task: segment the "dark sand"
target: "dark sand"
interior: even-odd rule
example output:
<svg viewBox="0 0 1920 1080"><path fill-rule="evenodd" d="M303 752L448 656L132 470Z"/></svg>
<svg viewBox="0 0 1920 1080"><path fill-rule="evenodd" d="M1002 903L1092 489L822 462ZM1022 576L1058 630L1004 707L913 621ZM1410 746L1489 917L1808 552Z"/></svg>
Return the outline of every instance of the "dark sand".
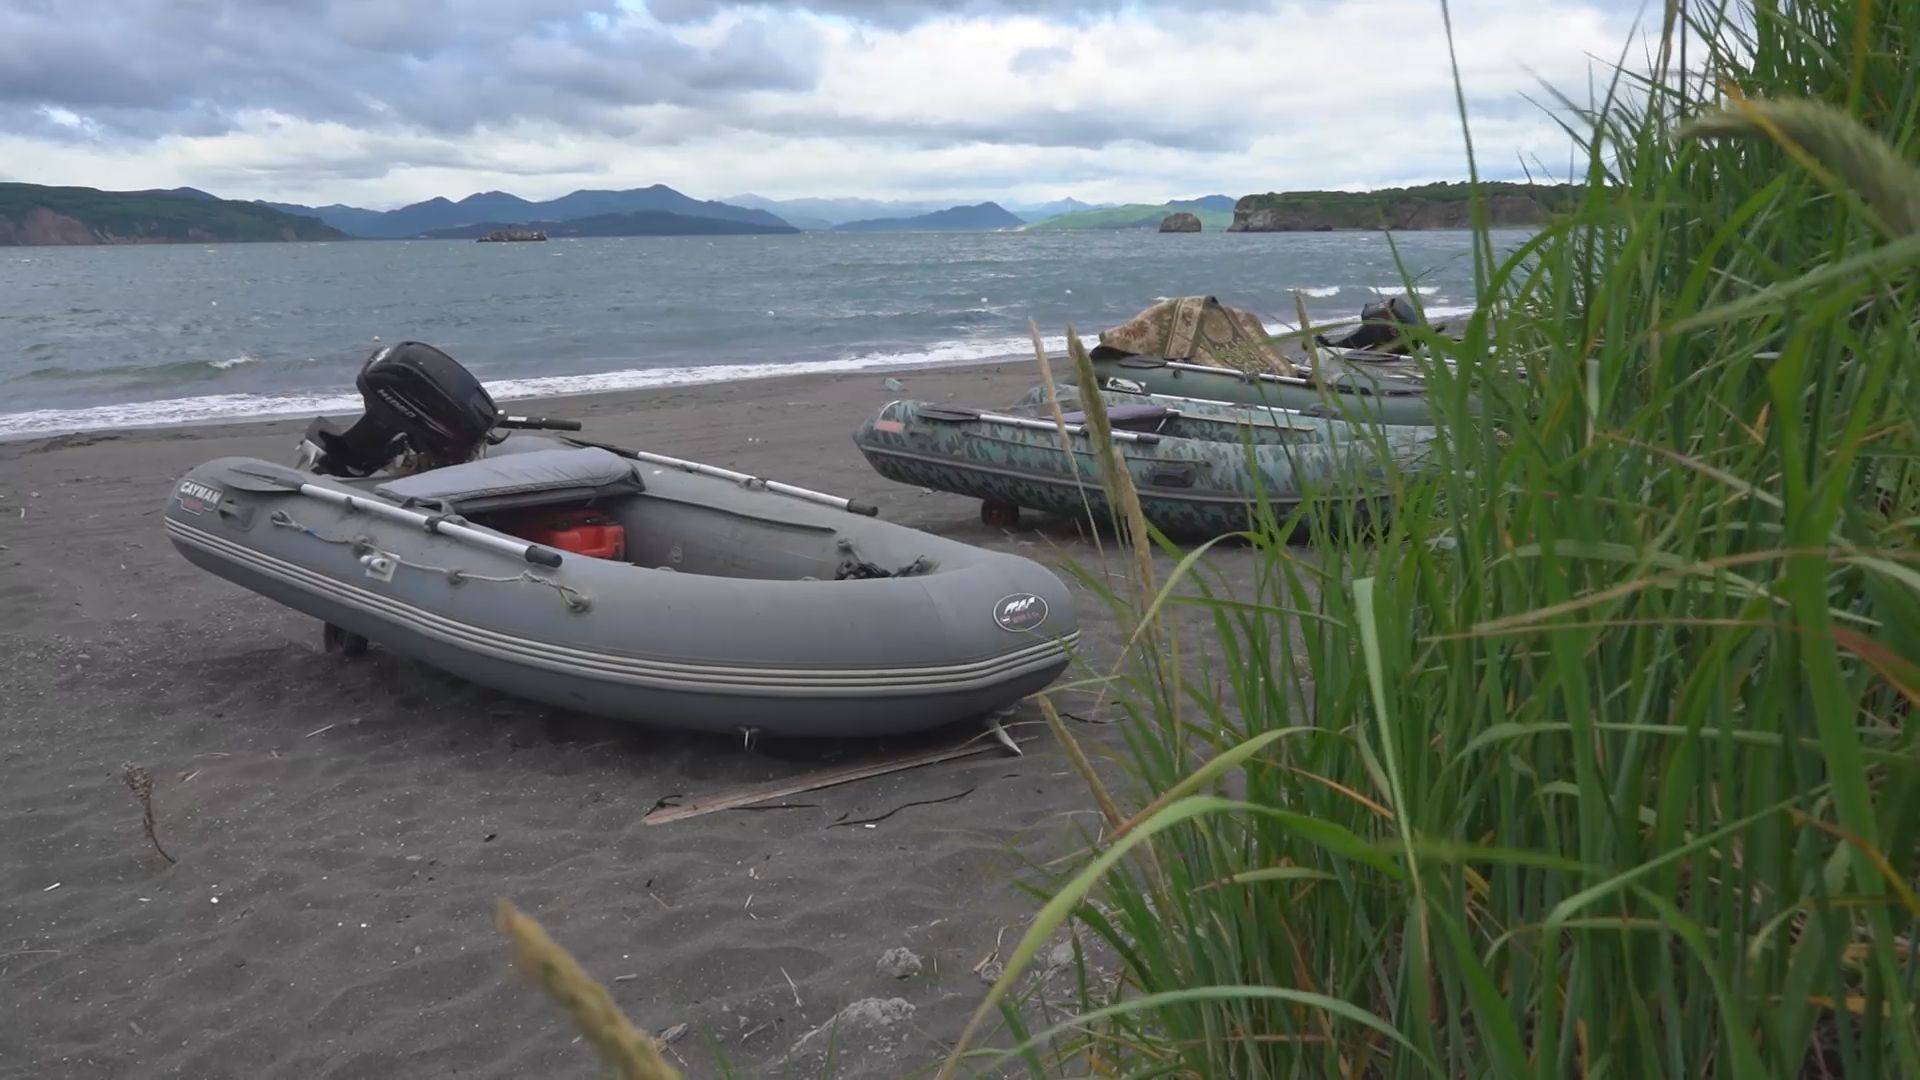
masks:
<svg viewBox="0 0 1920 1080"><path fill-rule="evenodd" d="M170 482L202 459L238 453L289 462L304 420L90 435L0 445L0 1034L0 1077L597 1076L590 1052L548 999L512 977L492 918L497 898L510 898L581 959L638 1025L688 1028L671 1047L695 1076L717 1075L721 1059L752 1076L901 1076L937 1060L986 989L974 969L1002 936L1008 952L1037 905L1014 887L1026 862L1072 853L1095 823L1088 796L1027 701L1011 720L1034 739L1025 757L983 755L791 797L791 808L727 811L655 827L640 821L661 799L698 797L902 748L855 743L762 745L662 733L504 698L377 650L358 662L321 653L316 622L197 570L172 551L159 525ZM1100 558L1069 524L987 529L972 500L897 486L870 472L848 437L865 414L895 396L1005 405L1035 379L1031 364L897 373L907 388L890 392L881 373L795 378L558 400L515 408L583 418L592 437L724 465L879 503L887 519L1057 565ZM170 867L149 848L121 772L128 762L152 771L161 842L180 860ZM1091 657L1111 658L1118 631L1089 598L1081 606ZM876 970L882 952L910 948L925 970L902 980ZM859 1007L837 1033L804 1037L845 1007L872 998L911 1004ZM906 807L870 827L837 825L967 791L952 802ZM1113 730L1081 728L1096 747L1118 745ZM1211 560L1230 575L1246 553L1223 551Z"/></svg>

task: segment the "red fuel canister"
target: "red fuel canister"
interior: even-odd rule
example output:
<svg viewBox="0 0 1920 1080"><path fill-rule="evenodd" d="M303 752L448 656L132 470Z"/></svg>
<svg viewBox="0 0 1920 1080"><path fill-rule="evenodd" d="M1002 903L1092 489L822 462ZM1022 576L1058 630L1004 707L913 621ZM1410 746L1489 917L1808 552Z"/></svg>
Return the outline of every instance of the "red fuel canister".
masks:
<svg viewBox="0 0 1920 1080"><path fill-rule="evenodd" d="M626 547L624 527L608 515L596 510L564 510L525 514L503 524L502 530L526 540L562 551L596 558L624 560Z"/></svg>

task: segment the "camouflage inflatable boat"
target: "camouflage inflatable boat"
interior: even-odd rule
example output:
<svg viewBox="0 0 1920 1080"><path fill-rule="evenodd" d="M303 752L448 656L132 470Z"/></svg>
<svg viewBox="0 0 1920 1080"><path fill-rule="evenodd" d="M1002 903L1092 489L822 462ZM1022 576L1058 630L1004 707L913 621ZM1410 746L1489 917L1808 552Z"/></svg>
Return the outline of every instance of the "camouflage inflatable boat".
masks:
<svg viewBox="0 0 1920 1080"><path fill-rule="evenodd" d="M1299 410L1272 405L1253 405L1104 389L1100 394L1110 411L1145 406L1167 410L1174 434L1203 441L1271 443L1299 440L1300 431L1319 431L1331 421ZM1036 386L1023 395L1010 410L1016 415L1051 416L1046 386ZM1070 383L1057 386L1053 394L1063 412L1076 412L1083 407L1079 389ZM1425 425L1385 425L1421 427Z"/></svg>
<svg viewBox="0 0 1920 1080"><path fill-rule="evenodd" d="M1322 351L1322 364L1319 373L1284 374L1248 371L1095 350L1093 363L1104 390L1300 410L1305 414L1373 424L1426 425L1434 421L1418 359L1388 354Z"/></svg>
<svg viewBox="0 0 1920 1080"><path fill-rule="evenodd" d="M1169 535L1210 536L1249 528L1263 499L1279 518L1312 499L1342 504L1374 503L1383 496L1386 458L1409 467L1421 461L1435 433L1428 427L1361 427L1337 420L1295 415L1268 425L1237 428L1245 437L1233 442L1191 437L1233 426L1147 404L1109 410L1116 436L1148 521ZM1081 414L1067 414L1064 432L1050 416L946 407L925 402L896 401L884 407L855 433L855 442L878 473L893 480L982 499L982 520L995 526L1016 524L1021 509L1105 519L1109 511Z"/></svg>

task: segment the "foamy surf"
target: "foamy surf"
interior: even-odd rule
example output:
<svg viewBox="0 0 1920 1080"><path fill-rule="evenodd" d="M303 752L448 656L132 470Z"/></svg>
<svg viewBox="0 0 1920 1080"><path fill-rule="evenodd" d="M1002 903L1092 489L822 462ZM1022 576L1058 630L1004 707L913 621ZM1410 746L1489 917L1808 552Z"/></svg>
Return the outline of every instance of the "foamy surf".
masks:
<svg viewBox="0 0 1920 1080"><path fill-rule="evenodd" d="M1019 338L946 342L921 350L875 352L832 360L629 369L598 373L487 380L486 389L499 401L762 379L793 375L847 373L871 370L955 366L1031 356L1031 339ZM356 392L277 395L219 394L66 409L43 409L0 415L0 440L122 428L168 426L358 412L362 404ZM1064 352L1067 339L1063 335L1042 339L1050 354Z"/></svg>

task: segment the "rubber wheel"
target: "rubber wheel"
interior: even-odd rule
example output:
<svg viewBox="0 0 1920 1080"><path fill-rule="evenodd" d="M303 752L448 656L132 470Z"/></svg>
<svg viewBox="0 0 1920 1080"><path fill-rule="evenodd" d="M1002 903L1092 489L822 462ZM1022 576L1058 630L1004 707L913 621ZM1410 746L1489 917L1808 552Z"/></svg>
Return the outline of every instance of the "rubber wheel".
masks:
<svg viewBox="0 0 1920 1080"><path fill-rule="evenodd" d="M327 622L323 627L323 647L326 652L339 654L348 658L357 658L365 655L369 647L369 640L365 637Z"/></svg>
<svg viewBox="0 0 1920 1080"><path fill-rule="evenodd" d="M982 500L980 518L983 524L994 527L1011 527L1018 524L1020 512L1018 505L998 500Z"/></svg>

